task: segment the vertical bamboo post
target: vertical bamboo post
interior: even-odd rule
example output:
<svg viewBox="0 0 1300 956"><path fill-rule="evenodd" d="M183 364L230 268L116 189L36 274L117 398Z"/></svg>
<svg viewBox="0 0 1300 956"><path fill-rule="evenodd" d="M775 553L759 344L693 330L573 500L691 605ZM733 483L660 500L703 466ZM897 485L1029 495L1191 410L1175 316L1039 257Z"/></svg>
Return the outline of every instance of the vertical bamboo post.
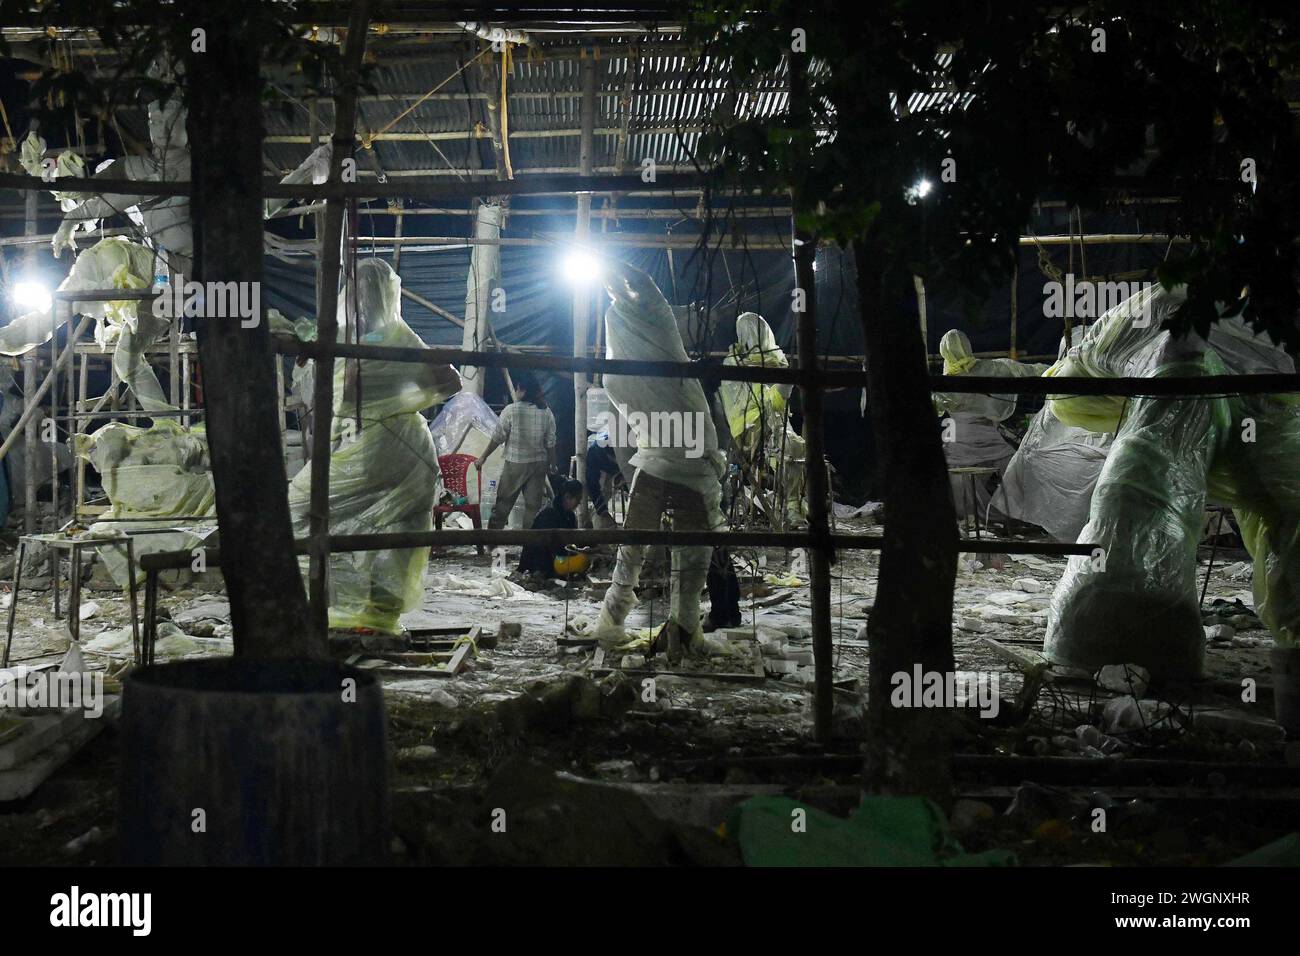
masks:
<svg viewBox="0 0 1300 956"><path fill-rule="evenodd" d="M582 176L590 176L593 172L593 148L596 101L596 67L593 50L587 49L581 61L581 109L579 166ZM576 465L576 479L585 482L587 419L587 400L588 378L584 373L573 372L574 401L574 450ZM580 283L574 294L573 307L573 356L587 357L590 332L591 289ZM590 236L591 206L591 193L580 193L577 197L577 211L575 225L575 240L579 246L587 246Z"/></svg>
<svg viewBox="0 0 1300 956"><path fill-rule="evenodd" d="M1019 251L1017 247L1011 282L1010 295L1010 322L1009 357L1014 360L1018 359L1017 333L1018 317L1018 293Z"/></svg>
<svg viewBox="0 0 1300 956"><path fill-rule="evenodd" d="M309 576L309 627L323 646L328 633L329 499L329 473L334 357L317 359L313 393L313 424L311 474ZM365 45L368 23L368 0L355 0L351 10L343 59L343 76L335 96L335 121L328 182L341 183L343 160L351 156L354 147L357 94L356 85ZM318 342L333 343L337 337L337 313L343 219L346 200L340 196L327 198L323 228L318 291Z"/></svg>
<svg viewBox="0 0 1300 956"><path fill-rule="evenodd" d="M33 409L36 403L37 351L34 347L22 355L24 407L26 420L24 444L24 534L32 534L37 531L36 456L39 445L39 426Z"/></svg>
<svg viewBox="0 0 1300 956"><path fill-rule="evenodd" d="M87 398L89 357L84 351L80 357L77 391L78 399L73 406L76 416L75 435L83 435L89 420L81 417L89 411L89 402ZM74 454L75 480L73 510L74 521L78 518L85 501L85 459L76 454L76 444L74 440Z"/></svg>

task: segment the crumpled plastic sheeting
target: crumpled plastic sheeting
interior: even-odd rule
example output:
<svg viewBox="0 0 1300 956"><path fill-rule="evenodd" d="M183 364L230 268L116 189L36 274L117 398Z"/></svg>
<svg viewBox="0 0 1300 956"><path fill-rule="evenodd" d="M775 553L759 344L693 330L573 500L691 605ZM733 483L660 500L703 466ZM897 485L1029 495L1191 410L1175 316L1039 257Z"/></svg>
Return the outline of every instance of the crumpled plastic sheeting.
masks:
<svg viewBox="0 0 1300 956"><path fill-rule="evenodd" d="M928 799L919 797L866 797L846 820L803 805L785 796L755 796L732 808L725 823L725 835L739 846L745 866L943 866L947 867L1012 866L1018 862L1012 852L996 849L967 855L951 833L941 810ZM793 831L790 822L796 810L804 813L805 830Z"/></svg>
<svg viewBox="0 0 1300 956"><path fill-rule="evenodd" d="M1052 599L1045 650L1050 659L1086 667L1125 662L1143 664L1156 676L1187 677L1199 673L1204 642L1196 590L1196 551L1206 499L1233 506L1256 564L1255 595L1259 613L1279 641L1292 642L1300 631L1300 559L1296 522L1300 514L1300 484L1295 477L1300 453L1300 416L1293 398L1278 396L1249 396L1233 398L1135 399L1127 407L1086 397L1053 399L1052 409L1102 428L1124 418L1095 490L1089 522L1078 539L1099 544L1105 555L1104 571L1087 557L1072 557ZM1059 365L1069 374L1140 377L1225 374L1231 371L1289 371L1290 359L1231 319L1206 340L1194 335L1176 339L1159 324L1182 301L1184 293L1154 287L1109 311ZM1254 420L1255 441L1243 440L1247 418ZM1143 307L1150 309L1150 324L1134 327ZM1220 346L1236 369L1219 356Z"/></svg>
<svg viewBox="0 0 1300 956"><path fill-rule="evenodd" d="M451 366L369 360L335 361L333 438L340 441L331 456L329 505L331 533L352 534L431 530L434 497L439 478L436 448L421 410L448 398L460 389L460 378ZM335 629L369 628L387 633L398 633L400 615L420 603L428 547L393 550L331 554L329 623ZM421 349L425 344L400 317L400 280L384 260L364 259L357 267L357 310L362 343ZM288 486L295 537L305 537L309 531L311 468L303 468ZM344 388L360 364L361 420L356 422L356 397ZM340 295L340 339L349 322L354 322L346 294Z"/></svg>
<svg viewBox="0 0 1300 956"><path fill-rule="evenodd" d="M326 143L316 149L292 171L279 181L283 184L305 184L309 182L315 185L321 185L327 181L332 153L331 143ZM269 218L279 211L289 206L291 199L278 198L265 200L264 205L264 215Z"/></svg>
<svg viewBox="0 0 1300 956"><path fill-rule="evenodd" d="M1115 436L1109 433L1097 433L1067 425L1056 419L1047 405L1034 416L1019 448L1004 472L1002 483L993 497L993 506L1004 514L1042 527L1059 541L1075 542L1087 521L1094 488Z"/></svg>
<svg viewBox="0 0 1300 956"><path fill-rule="evenodd" d="M175 527L176 517L212 516L215 524L215 496L204 426L198 425L187 429L174 420L160 419L148 428L110 422L92 434L77 436L75 452L98 470L111 505L99 521L89 527L88 536L169 528L168 534L136 534L132 542L137 563L137 584L145 578L138 565L141 555L197 547L216 529L211 525ZM125 586L130 583L124 546L98 549L108 571L116 583Z"/></svg>
<svg viewBox="0 0 1300 956"><path fill-rule="evenodd" d="M509 600L542 601L546 599L503 577L493 576L487 579L468 578L449 573L431 577L425 585L437 591L447 591L460 593L471 596L490 597Z"/></svg>
<svg viewBox="0 0 1300 956"><path fill-rule="evenodd" d="M634 427L637 419L655 413L668 413L683 420L689 417L702 437L702 455L688 458L693 452L683 447L652 447L651 436L637 434L638 448L630 463L663 480L673 482L708 495L719 491L725 468L724 456L718 451L718 443L707 400L698 381L646 376L606 375L605 386L620 414ZM606 313L607 358L689 363L671 306L649 276L633 267L622 265L618 276L606 283L613 301Z"/></svg>
<svg viewBox="0 0 1300 956"><path fill-rule="evenodd" d="M433 419L430 428L438 455L446 455L463 450L463 441L468 429L475 428L484 434L489 440L496 429L499 418L479 395L471 392L461 392L450 399Z"/></svg>

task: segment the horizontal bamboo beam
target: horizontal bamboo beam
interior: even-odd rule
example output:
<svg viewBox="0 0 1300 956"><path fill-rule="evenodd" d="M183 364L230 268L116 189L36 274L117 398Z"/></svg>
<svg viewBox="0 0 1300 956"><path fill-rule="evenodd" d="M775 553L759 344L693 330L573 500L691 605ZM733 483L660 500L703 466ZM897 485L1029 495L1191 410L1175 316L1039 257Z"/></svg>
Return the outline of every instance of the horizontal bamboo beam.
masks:
<svg viewBox="0 0 1300 956"><path fill-rule="evenodd" d="M810 374L799 369L587 358L559 355L528 355L443 348L403 348L345 343L303 342L288 336L273 336L273 349L281 354L302 355L312 358L328 356L402 362L467 365L501 368L529 368L555 372L575 372L806 385L823 388L866 387L867 373L859 369L813 369ZM1218 376L1101 379L1069 376L1016 378L930 375L931 391L953 393L1043 395L1106 395L1140 397L1237 395L1300 392L1300 374L1255 374Z"/></svg>
<svg viewBox="0 0 1300 956"><path fill-rule="evenodd" d="M482 196L523 195L551 192L567 193L590 192L635 192L696 188L701 185L701 177L693 173L660 173L653 182L644 182L639 174L621 175L542 175L503 181L457 182L429 182L407 177L400 182L329 182L321 184L284 184L270 176L262 182L262 195L266 198L302 199L307 198L470 198ZM192 184L186 181L100 180L75 177L61 177L56 181L60 191L123 196L190 196ZM51 183L39 177L0 173L0 188L33 191L50 190Z"/></svg>
<svg viewBox="0 0 1300 956"><path fill-rule="evenodd" d="M557 529L536 530L472 529L328 536L330 553L388 550L423 547L477 545L496 546L541 545L551 547L610 545L688 546L720 544L736 548L753 547L793 548L826 545L847 550L877 550L883 546L884 536L861 534L832 534L824 538L805 532L662 531L622 529L584 530ZM959 540L960 551L970 553L1031 554L1052 556L1091 555L1097 545L1022 541L989 538ZM138 559L144 571L158 571L192 567L196 551L186 550L149 554ZM206 565L220 566L220 549L203 549ZM295 539L294 553L306 555L310 543L308 539Z"/></svg>

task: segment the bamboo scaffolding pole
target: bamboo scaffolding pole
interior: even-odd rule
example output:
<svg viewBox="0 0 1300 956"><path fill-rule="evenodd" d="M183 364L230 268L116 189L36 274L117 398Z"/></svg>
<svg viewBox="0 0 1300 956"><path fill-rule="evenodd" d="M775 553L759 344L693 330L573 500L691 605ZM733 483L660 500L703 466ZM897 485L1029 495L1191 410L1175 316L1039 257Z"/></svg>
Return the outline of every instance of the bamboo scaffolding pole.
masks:
<svg viewBox="0 0 1300 956"><path fill-rule="evenodd" d="M53 367L37 388L34 382L37 366L36 349L34 348L23 354L22 363L25 371L24 390L24 411L0 447L0 462L7 455L24 429L28 428L28 441L39 442L39 436L35 434L36 414L41 402L57 381ZM69 342L55 361L55 366L67 364L73 352L72 345L90 324L91 318L84 315ZM29 471L34 465L35 459L31 453L24 457ZM26 374L30 368L32 388L29 395ZM32 444L29 450L33 452L37 445Z"/></svg>
<svg viewBox="0 0 1300 956"><path fill-rule="evenodd" d="M333 356L323 355L314 377L310 504L309 509L311 545L309 564L309 628L323 648L328 629L329 511L329 482L331 423L333 404ZM343 81L339 86L334 104L335 120L328 184L332 187L341 187L343 158L352 155L355 141L357 80L366 42L369 7L369 0L355 0L352 6L343 59ZM334 345L338 329L337 312L345 194L331 192L325 212L321 242L321 277L317 340ZM295 196L266 198L300 198L304 194L295 186Z"/></svg>
<svg viewBox="0 0 1300 956"><path fill-rule="evenodd" d="M473 364L481 367L538 369L556 372L578 371L614 375L632 375L804 385L825 390L866 386L866 373L858 369L813 369L709 365L705 364L587 358L532 353L468 351L444 347L407 348L341 343L303 342L289 336L273 336L272 348L282 353L316 358L328 356L439 364ZM1300 392L1300 374L1271 373L1223 376L1097 379L1073 376L1006 379L994 376L930 376L930 388L937 392L988 394L1005 394L1010 389L1020 395L1105 395L1147 397L1267 394Z"/></svg>
<svg viewBox="0 0 1300 956"><path fill-rule="evenodd" d="M806 532L671 531L616 529L588 530L553 529L541 530L475 529L340 535L330 535L328 541L330 553L375 551L428 547L484 545L489 546L545 545L549 547L635 544L657 546L721 545L736 548L794 548L811 546L816 536ZM1097 546L1084 543L1037 542L987 538L959 540L962 552L975 553L1041 555L1046 556L1091 555ZM882 535L833 534L817 539L843 550L877 550L884 544ZM194 558L192 550L156 553L139 559L145 571L190 567ZM295 554L308 554L312 539L295 539ZM220 562L220 549L207 549L204 558L210 566Z"/></svg>

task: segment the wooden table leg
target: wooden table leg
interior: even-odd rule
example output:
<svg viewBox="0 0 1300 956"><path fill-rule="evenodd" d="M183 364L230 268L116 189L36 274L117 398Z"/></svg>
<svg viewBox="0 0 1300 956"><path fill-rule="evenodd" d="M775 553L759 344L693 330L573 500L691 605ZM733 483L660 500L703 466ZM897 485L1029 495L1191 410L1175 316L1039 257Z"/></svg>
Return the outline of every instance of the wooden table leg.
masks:
<svg viewBox="0 0 1300 956"><path fill-rule="evenodd" d="M133 545L131 538L127 535L126 542L127 558L129 582L128 581L131 612L133 647L136 662L141 663L141 646L138 616L136 574Z"/></svg>
<svg viewBox="0 0 1300 956"><path fill-rule="evenodd" d="M26 542L20 538L14 570L14 574L8 618L6 643L3 658L2 666L9 667L10 650L14 632L16 609L21 581L22 567L25 556Z"/></svg>

